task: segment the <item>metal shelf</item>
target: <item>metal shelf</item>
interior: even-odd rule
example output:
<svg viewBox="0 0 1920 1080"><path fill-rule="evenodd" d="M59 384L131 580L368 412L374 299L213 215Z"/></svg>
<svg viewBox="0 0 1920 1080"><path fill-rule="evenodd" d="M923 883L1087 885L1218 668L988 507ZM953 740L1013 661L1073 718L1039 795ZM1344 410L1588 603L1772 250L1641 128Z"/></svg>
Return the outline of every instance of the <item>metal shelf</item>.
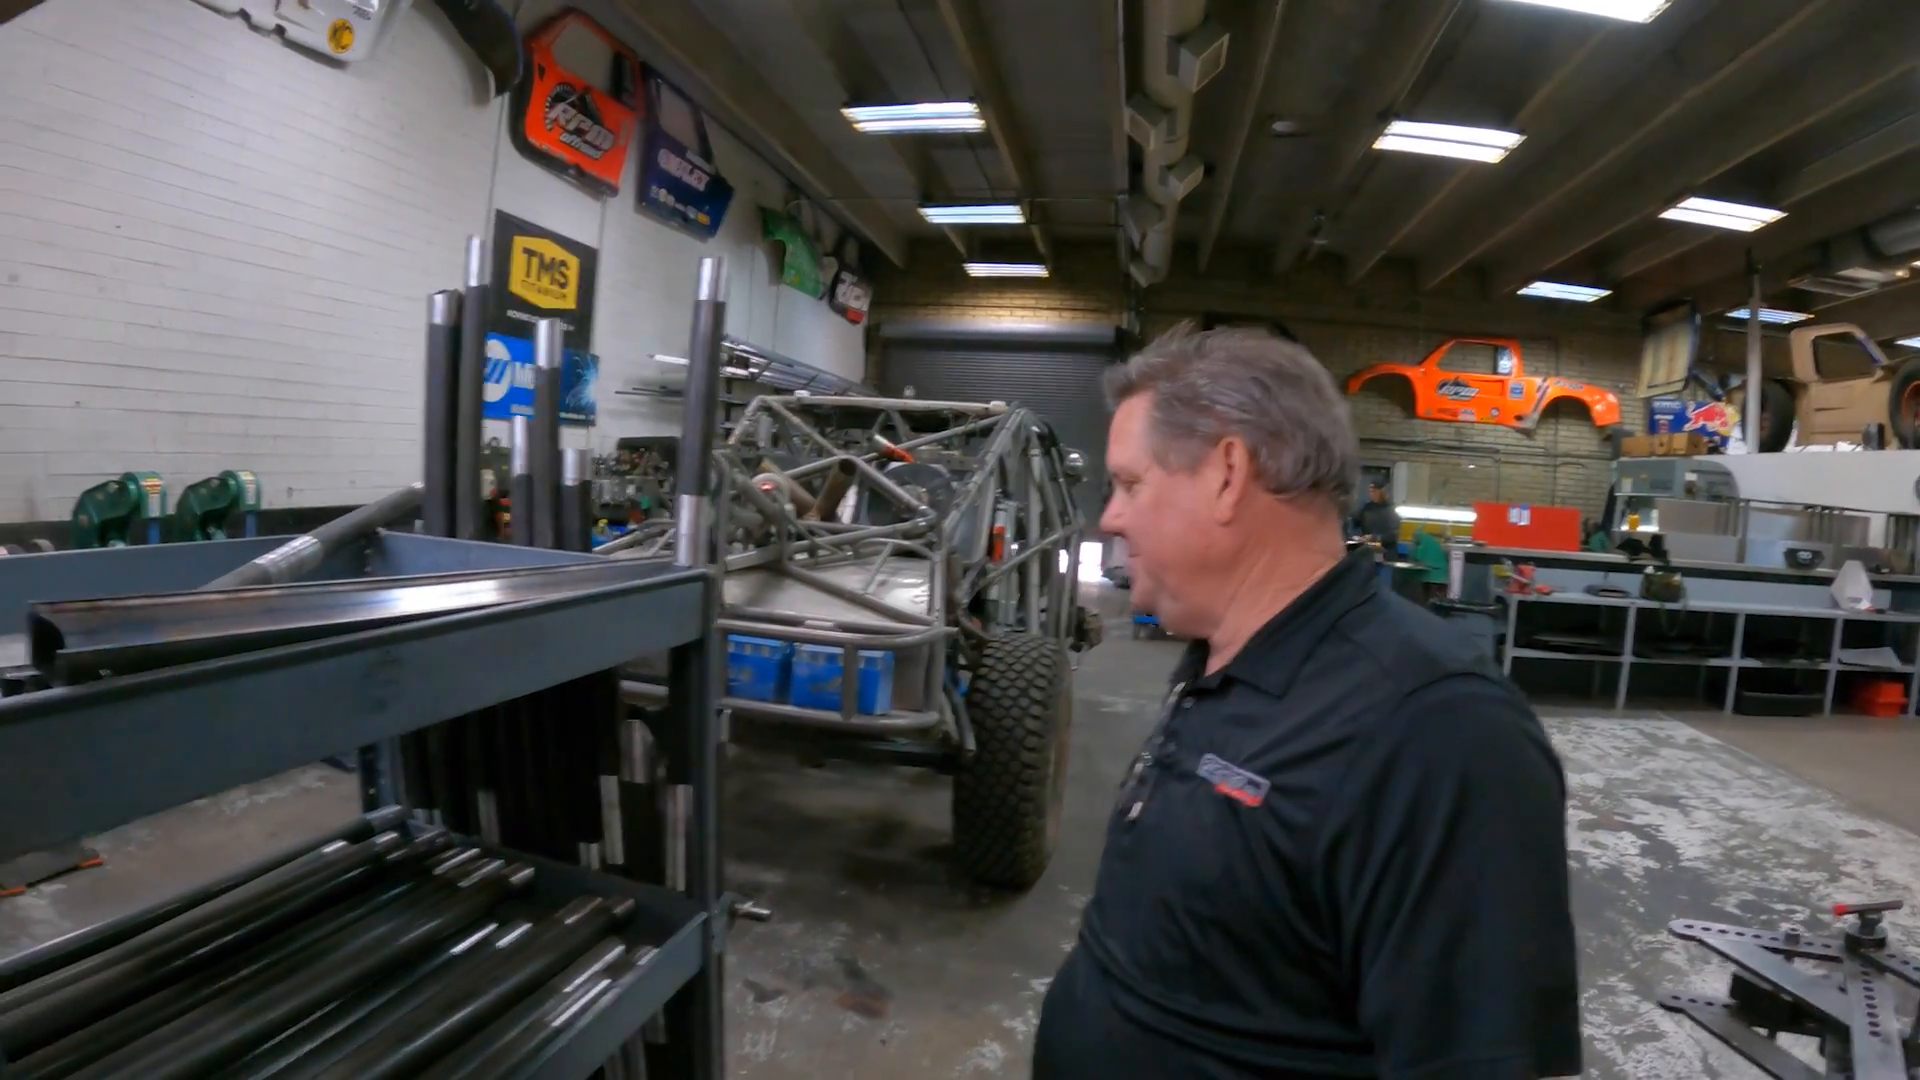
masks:
<svg viewBox="0 0 1920 1080"><path fill-rule="evenodd" d="M677 571L635 562L639 579L566 595L499 606L0 700L0 834L0 860L37 851L357 746L371 744L700 638L709 577L701 570Z"/></svg>

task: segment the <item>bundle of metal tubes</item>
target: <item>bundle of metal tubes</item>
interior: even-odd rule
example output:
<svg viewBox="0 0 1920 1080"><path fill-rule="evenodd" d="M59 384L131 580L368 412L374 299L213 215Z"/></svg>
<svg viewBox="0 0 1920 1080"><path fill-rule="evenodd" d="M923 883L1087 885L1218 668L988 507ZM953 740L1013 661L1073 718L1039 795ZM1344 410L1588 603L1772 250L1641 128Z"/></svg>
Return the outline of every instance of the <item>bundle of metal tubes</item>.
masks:
<svg viewBox="0 0 1920 1080"><path fill-rule="evenodd" d="M592 1005L638 976L653 950L626 944L617 934L634 910L632 901L584 895L557 906L532 899L533 869L451 842L443 829L412 838L367 826L166 913L133 935L81 941L0 993L0 1044L8 1080L70 1078L346 1080L502 1077L520 1074L587 1021Z"/></svg>

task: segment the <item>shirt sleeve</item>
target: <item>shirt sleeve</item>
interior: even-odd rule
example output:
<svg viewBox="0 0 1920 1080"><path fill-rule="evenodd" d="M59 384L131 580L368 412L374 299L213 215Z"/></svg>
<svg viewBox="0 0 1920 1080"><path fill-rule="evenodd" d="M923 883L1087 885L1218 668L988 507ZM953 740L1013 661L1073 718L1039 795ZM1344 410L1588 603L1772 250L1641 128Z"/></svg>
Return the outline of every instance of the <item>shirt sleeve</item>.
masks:
<svg viewBox="0 0 1920 1080"><path fill-rule="evenodd" d="M1321 886L1349 1006L1374 1048L1381 1080L1518 1080L1575 1074L1581 1069L1575 946L1569 903L1564 776L1542 728L1518 692L1488 676L1455 675L1415 691L1359 750L1326 823Z"/></svg>

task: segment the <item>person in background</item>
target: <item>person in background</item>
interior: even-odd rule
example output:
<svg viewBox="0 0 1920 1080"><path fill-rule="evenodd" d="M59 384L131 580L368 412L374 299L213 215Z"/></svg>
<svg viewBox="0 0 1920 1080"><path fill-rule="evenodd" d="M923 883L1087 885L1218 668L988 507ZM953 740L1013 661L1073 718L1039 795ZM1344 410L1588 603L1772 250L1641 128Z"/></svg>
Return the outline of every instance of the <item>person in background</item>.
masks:
<svg viewBox="0 0 1920 1080"><path fill-rule="evenodd" d="M1584 519L1583 524L1583 549L1589 552L1605 553L1613 550L1613 542L1608 532L1595 519Z"/></svg>
<svg viewBox="0 0 1920 1080"><path fill-rule="evenodd" d="M1422 567L1421 579L1424 597L1429 602L1444 596L1450 579L1447 551L1438 534L1431 529L1417 526L1410 549L1409 560Z"/></svg>
<svg viewBox="0 0 1920 1080"><path fill-rule="evenodd" d="M1356 531L1362 538L1369 538L1379 543L1390 554L1397 552L1400 542L1401 520L1390 503L1387 488L1379 482L1371 482L1368 489L1369 501L1361 507L1356 517Z"/></svg>

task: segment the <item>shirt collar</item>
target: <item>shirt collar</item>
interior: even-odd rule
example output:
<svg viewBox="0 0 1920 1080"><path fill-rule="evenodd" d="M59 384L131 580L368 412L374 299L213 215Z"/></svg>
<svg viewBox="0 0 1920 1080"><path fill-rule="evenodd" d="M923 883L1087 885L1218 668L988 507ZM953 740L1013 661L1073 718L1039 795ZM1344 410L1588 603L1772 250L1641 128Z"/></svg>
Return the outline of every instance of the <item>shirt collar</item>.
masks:
<svg viewBox="0 0 1920 1080"><path fill-rule="evenodd" d="M1341 617L1374 594L1378 587L1378 563L1370 547L1353 550L1255 633L1221 671L1203 676L1209 651L1206 641L1192 641L1176 670L1175 680L1208 689L1229 678L1245 682L1277 697L1288 692L1307 658Z"/></svg>

